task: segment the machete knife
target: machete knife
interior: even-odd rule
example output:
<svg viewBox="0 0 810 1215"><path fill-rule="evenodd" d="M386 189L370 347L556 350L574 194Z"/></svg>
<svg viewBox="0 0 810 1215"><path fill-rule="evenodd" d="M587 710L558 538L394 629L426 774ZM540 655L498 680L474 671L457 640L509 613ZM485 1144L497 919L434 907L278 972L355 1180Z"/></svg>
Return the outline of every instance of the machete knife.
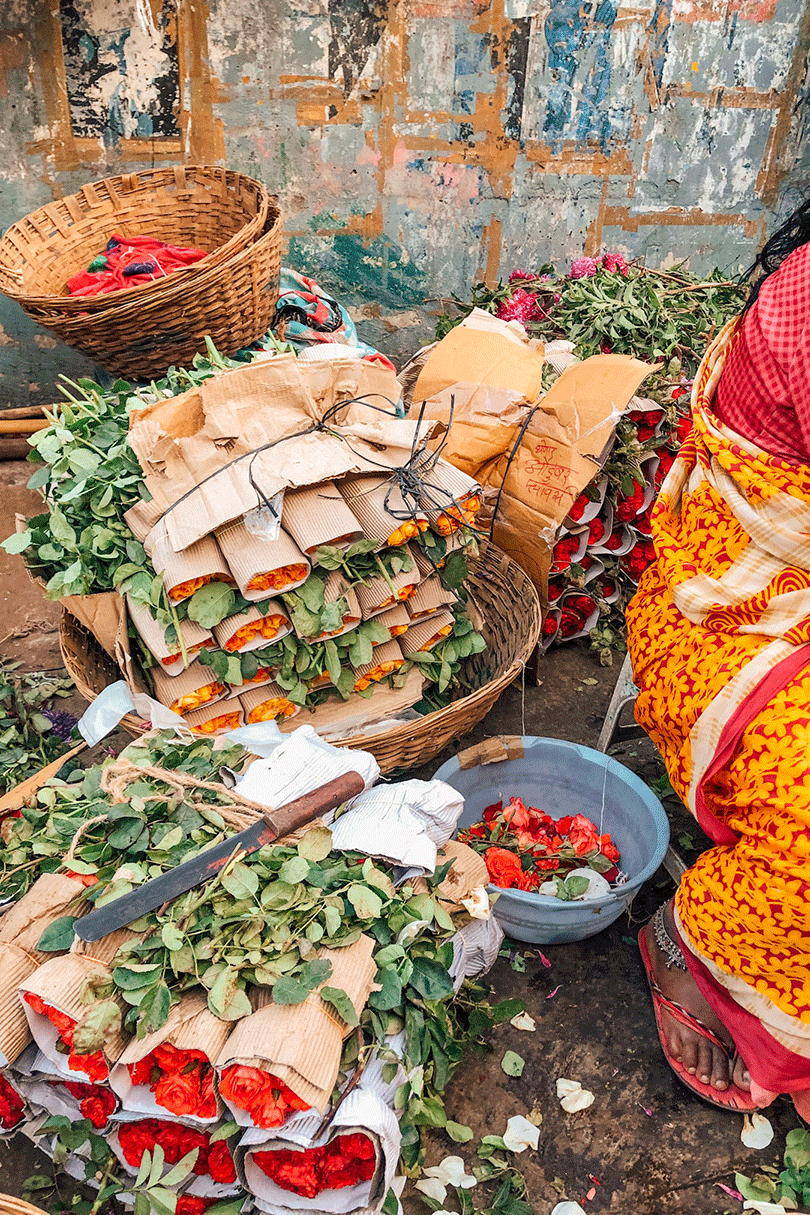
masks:
<svg viewBox="0 0 810 1215"><path fill-rule="evenodd" d="M278 809L270 808L251 827L229 837L222 842L77 920L73 928L77 936L87 942L96 941L116 931L215 876L237 852L249 854L289 834L362 792L365 787L363 779L357 772L349 772Z"/></svg>

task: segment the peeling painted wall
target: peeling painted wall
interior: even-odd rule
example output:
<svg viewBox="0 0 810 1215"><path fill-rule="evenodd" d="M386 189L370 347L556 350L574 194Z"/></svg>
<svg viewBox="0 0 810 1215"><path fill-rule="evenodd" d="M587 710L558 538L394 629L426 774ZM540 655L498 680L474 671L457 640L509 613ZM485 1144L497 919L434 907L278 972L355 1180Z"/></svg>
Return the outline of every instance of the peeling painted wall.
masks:
<svg viewBox="0 0 810 1215"><path fill-rule="evenodd" d="M747 264L777 215L794 205L807 180L810 3L800 0L588 0L183 0L5 0L0 9L0 227L85 181L117 171L176 161L223 163L262 178L282 197L290 263L320 278L355 308L369 336L394 352L411 349L430 334L439 297L466 292L473 280L609 247L660 266L685 259L696 271L718 265L732 272ZM85 366L3 299L0 303L0 401L49 400L57 373Z"/></svg>

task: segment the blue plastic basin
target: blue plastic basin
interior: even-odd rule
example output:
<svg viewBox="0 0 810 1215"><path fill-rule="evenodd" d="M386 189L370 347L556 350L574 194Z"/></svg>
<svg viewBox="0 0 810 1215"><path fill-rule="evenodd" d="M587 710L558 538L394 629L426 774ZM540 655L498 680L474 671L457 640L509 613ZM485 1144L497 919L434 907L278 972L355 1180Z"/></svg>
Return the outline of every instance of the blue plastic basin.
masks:
<svg viewBox="0 0 810 1215"><path fill-rule="evenodd" d="M466 799L458 828L468 827L481 820L485 807L518 796L556 819L581 812L598 825L604 784L605 798L603 830L610 833L621 854L620 868L630 876L628 882L601 899L571 903L529 892L488 887L499 895L494 912L506 933L517 940L541 944L571 942L595 935L611 924L629 906L639 887L659 868L669 842L669 824L660 801L637 776L614 759L585 746L556 739L523 736L523 756L462 769L456 756L440 767L433 776L455 787Z"/></svg>

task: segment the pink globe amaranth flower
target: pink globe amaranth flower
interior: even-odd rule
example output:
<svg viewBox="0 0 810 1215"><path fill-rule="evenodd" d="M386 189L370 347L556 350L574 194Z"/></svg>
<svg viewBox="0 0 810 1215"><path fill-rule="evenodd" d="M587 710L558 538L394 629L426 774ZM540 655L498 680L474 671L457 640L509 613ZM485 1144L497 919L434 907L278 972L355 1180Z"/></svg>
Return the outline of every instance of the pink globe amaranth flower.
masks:
<svg viewBox="0 0 810 1215"><path fill-rule="evenodd" d="M603 255L601 260L603 269L609 272L618 272L626 277L629 272L629 268L623 256L618 253L608 252Z"/></svg>
<svg viewBox="0 0 810 1215"><path fill-rule="evenodd" d="M522 288L517 288L509 299L500 304L496 314L499 318L507 321L516 320L525 325L533 321L542 319L544 312L536 297Z"/></svg>
<svg viewBox="0 0 810 1215"><path fill-rule="evenodd" d="M579 279L585 277L593 277L597 272L598 264L595 258L584 256L577 259L573 262L568 276L573 279Z"/></svg>

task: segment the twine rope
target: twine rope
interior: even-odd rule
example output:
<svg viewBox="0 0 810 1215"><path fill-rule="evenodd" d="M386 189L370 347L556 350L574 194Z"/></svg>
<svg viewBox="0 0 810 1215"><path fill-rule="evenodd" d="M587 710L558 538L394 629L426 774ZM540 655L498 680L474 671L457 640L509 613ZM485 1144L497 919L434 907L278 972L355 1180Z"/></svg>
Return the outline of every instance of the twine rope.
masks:
<svg viewBox="0 0 810 1215"><path fill-rule="evenodd" d="M234 790L228 790L224 785L196 778L188 774L176 771L169 771L159 767L137 765L121 755L102 771L101 790L108 795L113 805L127 802L127 790L134 781L145 776L166 785L181 797L188 790L210 791L227 800L227 805L213 807L228 824L242 830L264 817L267 808L244 797Z"/></svg>

